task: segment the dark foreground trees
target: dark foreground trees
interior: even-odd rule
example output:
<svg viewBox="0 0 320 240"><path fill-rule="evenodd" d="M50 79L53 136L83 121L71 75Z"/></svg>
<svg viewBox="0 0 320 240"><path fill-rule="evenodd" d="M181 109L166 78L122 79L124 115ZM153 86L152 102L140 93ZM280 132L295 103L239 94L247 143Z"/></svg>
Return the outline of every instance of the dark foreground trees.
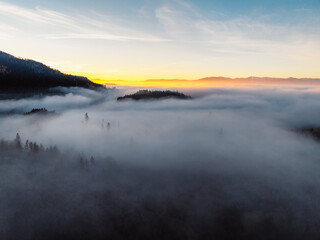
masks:
<svg viewBox="0 0 320 240"><path fill-rule="evenodd" d="M256 183L254 177L239 174L230 176L205 169L197 169L186 165L176 168L152 168L136 165L127 161L122 163L109 157L92 157L70 151L66 154L54 147L42 146L41 144L26 140L23 149L15 144L24 137L19 135L14 141L0 141L0 239L20 240L31 239L147 239L259 239L320 239L319 220L319 206L316 200L316 188L308 188L303 197L281 191L275 186Z"/></svg>

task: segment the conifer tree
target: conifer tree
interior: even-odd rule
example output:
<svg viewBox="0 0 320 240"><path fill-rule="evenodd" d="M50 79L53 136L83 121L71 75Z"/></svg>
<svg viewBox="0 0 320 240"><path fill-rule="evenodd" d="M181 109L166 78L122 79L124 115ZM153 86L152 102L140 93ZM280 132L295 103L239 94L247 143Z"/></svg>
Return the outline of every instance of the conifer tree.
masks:
<svg viewBox="0 0 320 240"><path fill-rule="evenodd" d="M16 135L15 141L16 147L16 148L21 149L22 149L21 138L18 132Z"/></svg>
<svg viewBox="0 0 320 240"><path fill-rule="evenodd" d="M24 148L26 151L29 149L29 140L27 139L25 143Z"/></svg>
<svg viewBox="0 0 320 240"><path fill-rule="evenodd" d="M88 113L85 113L85 122L87 123L89 121L89 117Z"/></svg>

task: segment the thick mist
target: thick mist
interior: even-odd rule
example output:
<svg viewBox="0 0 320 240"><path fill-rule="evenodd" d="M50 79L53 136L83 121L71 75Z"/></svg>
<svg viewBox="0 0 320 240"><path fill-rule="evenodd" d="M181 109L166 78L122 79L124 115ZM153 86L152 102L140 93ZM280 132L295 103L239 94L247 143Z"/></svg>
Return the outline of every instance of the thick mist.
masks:
<svg viewBox="0 0 320 240"><path fill-rule="evenodd" d="M116 97L135 92L135 88L110 89L104 93L76 88L59 90L65 94L14 100L0 101L0 136L3 140L0 153L0 235L1 239L165 239L319 239L320 185L320 144L312 139L298 134L295 130L308 127L318 127L320 123L320 96L317 88L302 87L258 88L191 90L184 91L194 98L190 100L167 99L163 100L117 102ZM22 115L34 108L44 108L57 113L53 115ZM44 145L39 151L24 145L27 140ZM17 147L15 137L19 132L22 148ZM54 152L52 146L56 146L58 150Z"/></svg>

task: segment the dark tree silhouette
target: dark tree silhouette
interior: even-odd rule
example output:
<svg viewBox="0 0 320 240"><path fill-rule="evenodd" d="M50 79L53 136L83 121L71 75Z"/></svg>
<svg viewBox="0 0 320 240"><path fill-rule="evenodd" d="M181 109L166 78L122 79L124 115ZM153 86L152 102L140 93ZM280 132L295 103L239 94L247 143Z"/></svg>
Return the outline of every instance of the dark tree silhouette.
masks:
<svg viewBox="0 0 320 240"><path fill-rule="evenodd" d="M25 115L29 115L38 114L46 115L50 114L54 114L57 112L53 111L49 111L45 108L34 108L30 111L23 114Z"/></svg>
<svg viewBox="0 0 320 240"><path fill-rule="evenodd" d="M85 113L85 122L87 123L89 121L89 117L88 113Z"/></svg>
<svg viewBox="0 0 320 240"><path fill-rule="evenodd" d="M14 139L16 146L16 148L21 149L22 149L21 138L18 132L16 135L15 141Z"/></svg>
<svg viewBox="0 0 320 240"><path fill-rule="evenodd" d="M124 97L118 97L117 100L119 101L127 99L140 100L153 99L168 98L187 99L191 99L191 97L182 93L175 91L168 91L170 90L164 91L157 91L143 90L139 90L139 91L133 94L122 96Z"/></svg>
<svg viewBox="0 0 320 240"><path fill-rule="evenodd" d="M29 140L27 139L25 143L24 148L26 151L29 149Z"/></svg>

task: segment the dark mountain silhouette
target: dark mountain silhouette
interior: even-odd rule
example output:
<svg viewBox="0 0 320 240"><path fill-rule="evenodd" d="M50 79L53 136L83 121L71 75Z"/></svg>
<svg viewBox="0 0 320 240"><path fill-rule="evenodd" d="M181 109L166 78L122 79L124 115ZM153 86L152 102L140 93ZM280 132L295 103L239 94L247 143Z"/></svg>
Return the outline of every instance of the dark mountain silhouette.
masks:
<svg viewBox="0 0 320 240"><path fill-rule="evenodd" d="M119 101L127 99L139 100L152 99L168 98L187 99L191 99L191 97L179 92L172 91L166 90L168 91L157 91L143 90L139 90L139 91L133 94L122 96L124 97L118 97L117 100Z"/></svg>
<svg viewBox="0 0 320 240"><path fill-rule="evenodd" d="M91 89L95 89L102 88L102 85L96 84L84 77L69 75L64 74L57 70L52 69L44 64L32 60L26 59L17 58L9 54L0 51L0 93L19 93L26 92L41 93L46 92L49 88L61 86L66 87L79 87Z"/></svg>

